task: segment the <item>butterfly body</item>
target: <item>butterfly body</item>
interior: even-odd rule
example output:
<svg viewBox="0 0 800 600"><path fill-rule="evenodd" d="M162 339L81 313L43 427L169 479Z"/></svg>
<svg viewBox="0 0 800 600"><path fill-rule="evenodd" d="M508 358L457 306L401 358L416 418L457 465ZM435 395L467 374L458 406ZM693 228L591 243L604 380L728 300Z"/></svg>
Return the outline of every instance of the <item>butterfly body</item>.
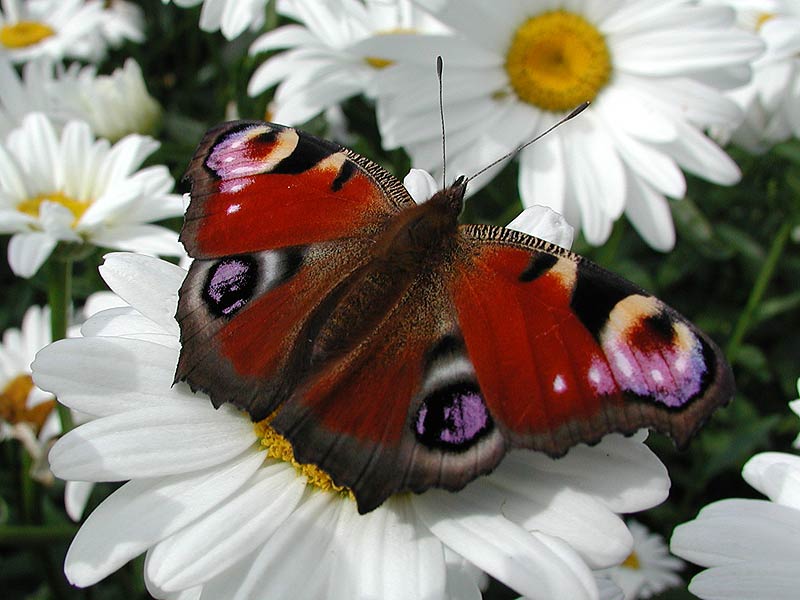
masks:
<svg viewBox="0 0 800 600"><path fill-rule="evenodd" d="M208 132L188 170L193 195L181 238L195 260L181 290L178 312L182 346L176 377L209 394L214 404L233 403L257 421L271 416L271 426L290 441L298 461L316 464L353 492L363 513L373 509L393 493L440 487L455 490L494 468L510 448L528 448L559 456L579 442L595 443L611 430L630 434L642 426L656 427L683 445L715 408L729 400L733 386L730 371L713 342L674 311L639 288L560 247L508 228L458 224L466 185L464 177L417 205L398 181L374 163L342 147L290 128L259 122L235 122Z"/></svg>

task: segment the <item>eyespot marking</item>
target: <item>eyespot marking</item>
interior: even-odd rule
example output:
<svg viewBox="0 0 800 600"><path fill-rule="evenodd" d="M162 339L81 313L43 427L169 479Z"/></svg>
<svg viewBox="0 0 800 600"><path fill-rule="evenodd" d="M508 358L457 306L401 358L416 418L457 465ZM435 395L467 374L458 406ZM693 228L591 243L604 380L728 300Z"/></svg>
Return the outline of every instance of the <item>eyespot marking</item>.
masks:
<svg viewBox="0 0 800 600"><path fill-rule="evenodd" d="M412 428L418 440L428 447L449 450L463 451L472 446L492 430L493 422L478 387L472 383L459 383L436 390L427 396L420 405L413 419Z"/></svg>
<svg viewBox="0 0 800 600"><path fill-rule="evenodd" d="M258 269L257 262L250 256L238 256L223 259L209 269L206 281L203 287L203 298L207 307L214 315L230 317L243 308L252 297L255 291L258 275Z"/></svg>

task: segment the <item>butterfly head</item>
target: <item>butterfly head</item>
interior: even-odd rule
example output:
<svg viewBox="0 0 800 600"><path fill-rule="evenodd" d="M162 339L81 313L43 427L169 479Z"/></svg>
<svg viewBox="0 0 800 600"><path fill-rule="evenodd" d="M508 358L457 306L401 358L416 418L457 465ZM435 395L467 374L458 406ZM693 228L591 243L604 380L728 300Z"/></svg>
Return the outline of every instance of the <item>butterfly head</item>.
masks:
<svg viewBox="0 0 800 600"><path fill-rule="evenodd" d="M440 207L442 211L456 220L463 210L464 200L468 178L462 175L457 178L452 184L438 191L428 202L435 206Z"/></svg>

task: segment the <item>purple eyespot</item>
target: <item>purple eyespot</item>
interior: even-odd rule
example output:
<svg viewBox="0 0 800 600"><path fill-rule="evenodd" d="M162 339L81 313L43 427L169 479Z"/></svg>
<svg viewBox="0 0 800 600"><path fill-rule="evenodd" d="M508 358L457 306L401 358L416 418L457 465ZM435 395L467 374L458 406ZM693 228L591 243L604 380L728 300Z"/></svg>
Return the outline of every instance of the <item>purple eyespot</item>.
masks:
<svg viewBox="0 0 800 600"><path fill-rule="evenodd" d="M203 297L210 311L217 316L231 316L241 309L251 298L255 290L257 278L257 264L251 256L225 258L210 268L203 291Z"/></svg>
<svg viewBox="0 0 800 600"><path fill-rule="evenodd" d="M413 424L413 430L418 440L427 446L451 450L466 450L492 429L493 422L477 386L470 383L458 383L435 391L427 397L418 408Z"/></svg>

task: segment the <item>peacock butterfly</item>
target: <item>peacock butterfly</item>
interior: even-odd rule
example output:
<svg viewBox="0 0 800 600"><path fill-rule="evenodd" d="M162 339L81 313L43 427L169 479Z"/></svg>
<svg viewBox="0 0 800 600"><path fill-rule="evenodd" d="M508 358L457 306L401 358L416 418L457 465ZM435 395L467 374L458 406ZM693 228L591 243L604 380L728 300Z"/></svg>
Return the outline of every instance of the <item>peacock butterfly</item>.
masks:
<svg viewBox="0 0 800 600"><path fill-rule="evenodd" d="M438 487L455 490L495 468L509 448L530 448L557 457L579 442L594 443L610 432L630 433L650 426L684 445L715 408L728 402L734 390L730 369L716 345L682 316L645 291L568 250L520 232L492 225L458 225L467 181L464 176L418 205L399 181L377 164L343 147L292 128L253 120L222 124L206 133L188 169L192 195L180 238L194 261L181 288L177 314L183 343L175 378L207 393L216 407L229 402L259 421L271 416L271 426L291 442L297 461L319 465L339 485L352 489L361 513L373 510L393 493Z"/></svg>

